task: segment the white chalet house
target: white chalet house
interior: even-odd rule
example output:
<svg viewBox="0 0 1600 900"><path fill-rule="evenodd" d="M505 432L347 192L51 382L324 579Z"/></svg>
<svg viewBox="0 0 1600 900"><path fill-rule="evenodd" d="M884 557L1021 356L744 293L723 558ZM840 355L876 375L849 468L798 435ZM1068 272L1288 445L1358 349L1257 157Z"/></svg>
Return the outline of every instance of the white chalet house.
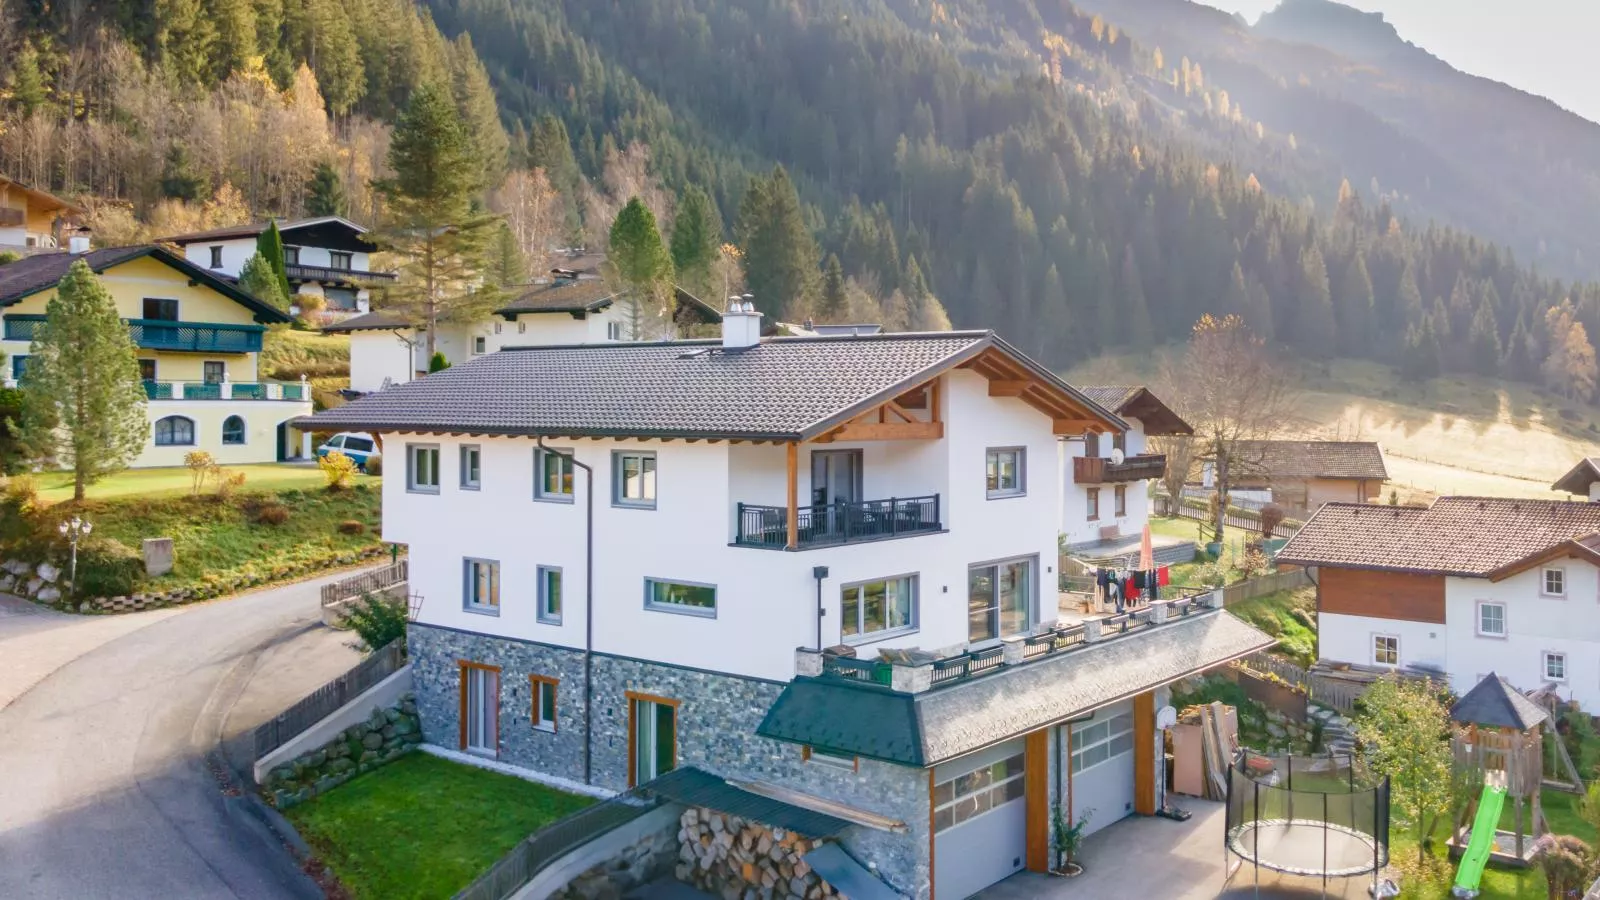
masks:
<svg viewBox="0 0 1600 900"><path fill-rule="evenodd" d="M1146 387L1138 385L1083 386L1078 389L1097 404L1121 417L1128 427L1122 432L1103 434L1092 432L1060 442L1063 474L1061 529L1067 550L1088 557L1120 555L1130 548L1137 553L1138 541L1149 519L1151 484L1165 475L1167 461L1165 455L1148 453L1147 437L1192 434L1193 429ZM1155 549L1158 563L1189 562L1195 552L1191 542L1162 540Z"/></svg>
<svg viewBox="0 0 1600 900"><path fill-rule="evenodd" d="M1272 639L1221 610L1214 595L1166 599L1116 619L1063 617L1058 608L1059 442L1088 432L1121 433L1127 424L988 331L761 339L759 313L724 312L722 339L505 348L310 417L306 427L374 432L390 462L384 485L384 538L409 546L411 590L420 607L407 639L427 742L614 791L647 784L675 769L698 769L833 823L819 830L896 891L914 898L963 898L1019 869L1047 867L1051 799L1093 812L1092 829L1157 808L1158 714L1172 682L1268 646Z"/></svg>
<svg viewBox="0 0 1600 900"><path fill-rule="evenodd" d="M396 279L395 273L371 271L370 256L377 248L365 237L367 229L340 216L327 216L279 222L278 226L284 248L286 273L293 295L321 297L325 316L335 319L366 313L370 308L371 288L387 286ZM257 240L269 225L264 222L163 237L158 242L177 245L191 263L232 280L237 280L246 262L257 252Z"/></svg>
<svg viewBox="0 0 1600 900"><path fill-rule="evenodd" d="M1278 562L1318 567L1318 656L1323 660L1379 667L1400 667L1444 672L1455 692L1464 693L1493 671L1521 690L1549 687L1593 713L1600 712L1600 502L1442 496L1426 509L1339 502L1325 504L1284 547ZM1586 496L1600 477L1594 461L1586 460L1556 486Z"/></svg>

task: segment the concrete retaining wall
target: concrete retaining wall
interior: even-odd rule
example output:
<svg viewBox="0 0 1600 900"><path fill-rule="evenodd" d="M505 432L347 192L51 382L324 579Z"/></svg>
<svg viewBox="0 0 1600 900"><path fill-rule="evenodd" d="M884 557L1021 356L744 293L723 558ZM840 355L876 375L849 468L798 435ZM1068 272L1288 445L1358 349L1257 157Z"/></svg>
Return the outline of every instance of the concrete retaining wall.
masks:
<svg viewBox="0 0 1600 900"><path fill-rule="evenodd" d="M572 885L587 873L613 881L618 896L669 871L677 855L677 837L680 817L686 807L673 803L667 803L571 851L548 866L513 896L510 900L544 900Z"/></svg>

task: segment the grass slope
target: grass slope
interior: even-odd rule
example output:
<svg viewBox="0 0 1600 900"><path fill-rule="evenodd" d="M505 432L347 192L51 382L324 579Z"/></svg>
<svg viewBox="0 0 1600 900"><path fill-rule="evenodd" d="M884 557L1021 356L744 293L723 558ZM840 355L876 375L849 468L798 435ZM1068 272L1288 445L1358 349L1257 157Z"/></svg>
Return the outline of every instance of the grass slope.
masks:
<svg viewBox="0 0 1600 900"><path fill-rule="evenodd" d="M288 815L355 900L432 900L453 896L531 832L595 801L529 782L415 752L289 811Z"/></svg>
<svg viewBox="0 0 1600 900"><path fill-rule="evenodd" d="M259 361L260 369L265 376L277 378L297 378L302 372L310 376L341 373L348 376L350 360L349 339L347 335L325 335L318 332L299 331L287 328L273 328L266 333Z"/></svg>
<svg viewBox="0 0 1600 900"><path fill-rule="evenodd" d="M127 470L89 486L86 492L87 498L104 500L135 496L154 497L185 495L191 491L191 473L185 467L170 467ZM244 489L252 491L273 491L289 489L310 489L322 486L326 481L317 466L272 464L228 465L228 471L246 474ZM33 476L38 488L40 497L48 502L59 502L71 499L73 491L73 478L71 472L46 472Z"/></svg>

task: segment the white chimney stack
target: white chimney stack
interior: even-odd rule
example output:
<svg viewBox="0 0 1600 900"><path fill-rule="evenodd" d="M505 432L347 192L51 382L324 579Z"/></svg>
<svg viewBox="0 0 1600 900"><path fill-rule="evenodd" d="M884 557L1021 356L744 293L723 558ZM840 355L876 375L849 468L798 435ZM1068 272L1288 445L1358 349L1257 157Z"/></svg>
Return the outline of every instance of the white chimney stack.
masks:
<svg viewBox="0 0 1600 900"><path fill-rule="evenodd" d="M78 228L69 238L68 242L70 254L82 254L90 252L91 246L91 231L87 228Z"/></svg>
<svg viewBox="0 0 1600 900"><path fill-rule="evenodd" d="M1590 483L1588 493L1588 499L1592 502L1600 502L1600 479Z"/></svg>
<svg viewBox="0 0 1600 900"><path fill-rule="evenodd" d="M758 345L760 337L762 315L756 311L752 302L752 295L746 294L742 296L730 297L722 321L723 349L744 349Z"/></svg>

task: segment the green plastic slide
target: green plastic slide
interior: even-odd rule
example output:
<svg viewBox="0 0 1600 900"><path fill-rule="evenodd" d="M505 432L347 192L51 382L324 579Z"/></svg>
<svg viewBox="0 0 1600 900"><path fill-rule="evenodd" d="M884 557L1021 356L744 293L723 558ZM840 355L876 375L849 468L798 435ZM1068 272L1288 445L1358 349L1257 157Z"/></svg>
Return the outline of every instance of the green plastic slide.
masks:
<svg viewBox="0 0 1600 900"><path fill-rule="evenodd" d="M1477 896L1484 869L1494 845L1495 834L1503 809L1506 791L1503 786L1486 784L1482 793L1478 810L1471 831L1470 841L1462 858L1452 892L1457 897L1470 898Z"/></svg>

